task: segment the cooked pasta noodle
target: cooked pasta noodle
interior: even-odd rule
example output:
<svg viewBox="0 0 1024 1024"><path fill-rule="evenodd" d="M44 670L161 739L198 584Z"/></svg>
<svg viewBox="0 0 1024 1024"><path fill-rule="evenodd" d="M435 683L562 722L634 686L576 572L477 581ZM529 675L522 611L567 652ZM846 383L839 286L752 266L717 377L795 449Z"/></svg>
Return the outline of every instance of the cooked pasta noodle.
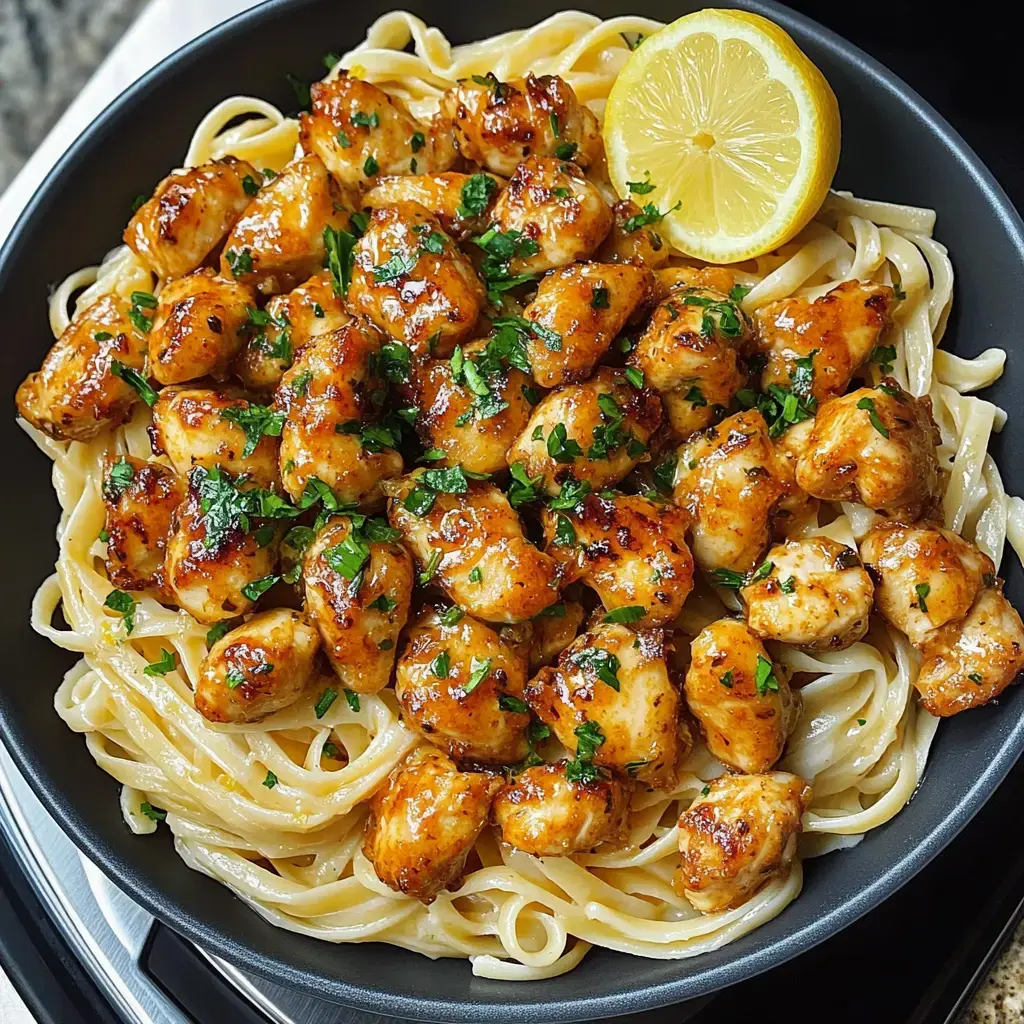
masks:
<svg viewBox="0 0 1024 1024"><path fill-rule="evenodd" d="M361 849L366 800L420 739L402 725L392 691L362 697L358 712L341 700L318 718L310 696L256 724L212 726L192 705L192 687L206 653L205 625L142 594L130 639L102 607L111 586L102 570L102 460L108 448L149 459L149 410L141 403L129 424L91 443L60 443L27 428L53 462L53 482L62 506L57 570L40 588L32 605L32 627L55 643L83 655L56 691L55 708L70 728L83 734L97 764L121 783L124 820L138 833L156 829L145 808L163 807L179 853L190 867L223 882L272 924L332 942L390 942L432 956L468 957L481 977L530 980L572 970L592 945L658 958L685 958L718 948L780 913L801 889L801 860L736 909L701 915L673 890L678 815L723 768L699 742L673 789L635 793L625 845L573 858L536 858L502 847L488 830L478 840L461 886L426 906L381 884ZM945 248L932 237L935 212L833 192L813 222L781 251L740 266L739 279L754 286L743 302L747 310L786 296L823 294L838 282L859 279L899 285L904 294L887 340L898 352L892 375L914 396L930 395L941 436L940 461L947 475L943 513L948 527L962 532L999 563L1006 541L1024 557L1024 501L1007 495L986 447L1006 419L1002 410L973 394L1000 377L1006 354L993 348L970 360L938 350L952 298L953 276ZM813 678L802 687L803 712L781 766L812 781L814 794L799 845L803 858L850 846L898 813L918 785L938 722L912 696L918 655L901 634L877 625L864 640L841 652L811 655L787 647L776 656L787 668ZM457 79L492 71L501 79L532 72L560 74L600 119L613 80L630 53L622 34L651 33L659 23L629 16L605 21L581 12L564 12L528 29L457 47L410 13L396 12L380 17L338 67L383 87L425 120L436 111L440 93ZM184 158L186 167L230 154L278 171L293 157L298 124L261 99L235 96L218 104L200 124ZM74 314L103 294L151 288L150 273L123 245L96 266L70 275L50 297L50 325L57 337ZM808 529L855 546L875 517L867 509L845 504L828 509ZM692 599L680 623L693 633L722 610L708 594ZM179 668L161 677L143 672L164 646L175 651ZM328 740L342 751L337 760L323 757ZM59 605L69 629L50 625ZM263 785L269 769L279 780L273 789Z"/></svg>

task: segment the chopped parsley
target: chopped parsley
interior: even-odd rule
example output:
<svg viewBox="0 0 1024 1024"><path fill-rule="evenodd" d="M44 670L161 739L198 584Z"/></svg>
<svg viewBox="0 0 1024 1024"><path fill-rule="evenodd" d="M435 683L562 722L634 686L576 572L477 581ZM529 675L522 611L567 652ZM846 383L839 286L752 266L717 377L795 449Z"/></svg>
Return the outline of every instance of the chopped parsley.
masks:
<svg viewBox="0 0 1024 1024"><path fill-rule="evenodd" d="M242 587L242 594L250 600L255 602L275 584L282 578L278 575L270 574L258 579L250 582Z"/></svg>
<svg viewBox="0 0 1024 1024"><path fill-rule="evenodd" d="M656 490L660 495L669 496L673 493L675 475L678 463L678 456L673 453L666 456L657 464L652 473L652 479Z"/></svg>
<svg viewBox="0 0 1024 1024"><path fill-rule="evenodd" d="M479 567L475 567L469 572L468 578L470 582L477 583L481 582L483 578L482 572Z"/></svg>
<svg viewBox="0 0 1024 1024"><path fill-rule="evenodd" d="M419 152L425 146L425 134L419 131L415 131L411 137L410 142L410 146L413 153Z"/></svg>
<svg viewBox="0 0 1024 1024"><path fill-rule="evenodd" d="M791 594L795 591L796 585L795 577L791 576L780 583L780 587L783 593Z"/></svg>
<svg viewBox="0 0 1024 1024"><path fill-rule="evenodd" d="M729 338L741 337L743 330L743 320L736 304L731 301L721 301L695 294L686 294L681 301L683 305L700 307L703 311L700 330L702 337L711 338L717 330L722 335Z"/></svg>
<svg viewBox="0 0 1024 1024"><path fill-rule="evenodd" d="M351 711L358 713L361 708L359 694L347 688L343 690L343 692L347 703Z"/></svg>
<svg viewBox="0 0 1024 1024"><path fill-rule="evenodd" d="M623 225L623 230L627 233L632 233L644 227L657 223L670 213L681 207L681 201L678 201L673 207L663 213L659 212L654 203L648 203L642 208L642 212L627 218Z"/></svg>
<svg viewBox="0 0 1024 1024"><path fill-rule="evenodd" d="M983 681L983 677L980 673L976 672L970 672L967 677L968 679L976 684L981 684Z"/></svg>
<svg viewBox="0 0 1024 1024"><path fill-rule="evenodd" d="M601 771L592 763L594 755L599 747L604 744L605 738L598 723L590 720L574 729L574 733L577 738L577 747L574 759L567 762L565 770L566 779L571 782L588 783L603 777Z"/></svg>
<svg viewBox="0 0 1024 1024"><path fill-rule="evenodd" d="M731 689L734 684L734 673L732 669L730 669L720 677L720 682L723 687Z"/></svg>
<svg viewBox="0 0 1024 1024"><path fill-rule="evenodd" d="M461 202L456 211L459 218L466 218L483 215L498 187L497 181L489 175L482 173L476 173L471 176L461 188Z"/></svg>
<svg viewBox="0 0 1024 1024"><path fill-rule="evenodd" d="M922 613L927 614L928 609L926 600L930 593L930 584L926 583L919 583L914 586L915 593L917 596L917 600L916 604Z"/></svg>
<svg viewBox="0 0 1024 1024"><path fill-rule="evenodd" d="M508 500L513 509L517 509L524 505L531 503L539 499L544 478L543 474L533 477L529 477L522 463L516 461L510 468L511 479L507 493Z"/></svg>
<svg viewBox="0 0 1024 1024"><path fill-rule="evenodd" d="M351 279L354 262L354 250L357 240L355 235L343 229L335 229L328 225L324 227L323 238L325 249L326 265L330 272L335 295L342 298L346 295Z"/></svg>
<svg viewBox="0 0 1024 1024"><path fill-rule="evenodd" d="M225 621L217 623L208 630L206 637L206 643L208 648L213 646L229 632L230 628L229 622Z"/></svg>
<svg viewBox="0 0 1024 1024"><path fill-rule="evenodd" d="M568 612L564 603L557 603L548 606L538 613L534 618L564 618Z"/></svg>
<svg viewBox="0 0 1024 1024"><path fill-rule="evenodd" d="M134 479L134 470L132 466L123 456L119 461L113 464L103 483L103 496L110 502L117 502Z"/></svg>
<svg viewBox="0 0 1024 1024"><path fill-rule="evenodd" d="M363 166L363 172L366 177L371 177L379 172L379 165L374 156L370 155L366 157Z"/></svg>
<svg viewBox="0 0 1024 1024"><path fill-rule="evenodd" d="M278 783L278 779L274 772L268 769L264 780L263 780L262 785L269 789L273 789Z"/></svg>
<svg viewBox="0 0 1024 1024"><path fill-rule="evenodd" d="M549 508L553 510L569 510L576 509L587 495L591 493L592 489L591 484L586 481L578 481L571 476L562 483L558 496L549 500Z"/></svg>
<svg viewBox="0 0 1024 1024"><path fill-rule="evenodd" d="M546 442L546 449L549 456L556 462L560 464L571 464L575 459L583 456L583 450L575 440L568 438L565 424L559 423L552 428Z"/></svg>
<svg viewBox="0 0 1024 1024"><path fill-rule="evenodd" d="M251 197L255 196L259 193L260 186L252 176L247 174L242 179L241 183L245 194Z"/></svg>
<svg viewBox="0 0 1024 1024"><path fill-rule="evenodd" d="M439 622L441 626L450 628L455 626L461 621L465 614L462 608L457 605L451 605L444 613L439 616Z"/></svg>
<svg viewBox="0 0 1024 1024"><path fill-rule="evenodd" d="M118 360L112 359L110 365L112 375L122 380L136 391L141 399L150 407L156 404L158 393L138 371L124 364Z"/></svg>
<svg viewBox="0 0 1024 1024"><path fill-rule="evenodd" d="M146 817L156 822L165 821L167 814L166 810L154 807L149 802L142 802L140 806L141 813Z"/></svg>
<svg viewBox="0 0 1024 1024"><path fill-rule="evenodd" d="M730 301L737 305L742 302L745 297L749 294L752 289L749 285L735 284L729 292L729 297Z"/></svg>
<svg viewBox="0 0 1024 1024"><path fill-rule="evenodd" d="M879 366L883 375L888 375L892 373L894 364L897 357L896 348L891 346L876 346L873 350L870 357L870 362Z"/></svg>
<svg viewBox="0 0 1024 1024"><path fill-rule="evenodd" d="M657 187L650 179L650 170L644 172L644 181L638 182L626 181L627 187L630 193L641 195L645 195L651 193Z"/></svg>
<svg viewBox="0 0 1024 1024"><path fill-rule="evenodd" d="M747 585L759 582L765 579L770 575L774 568L774 563L767 559L751 574L747 582Z"/></svg>
<svg viewBox="0 0 1024 1024"><path fill-rule="evenodd" d="M625 376L632 387L637 390L643 389L645 385L645 377L643 371L634 367L627 367L625 370Z"/></svg>
<svg viewBox="0 0 1024 1024"><path fill-rule="evenodd" d="M498 705L500 710L511 713L522 714L529 714L529 707L526 702L519 698L508 694L500 694L498 697Z"/></svg>
<svg viewBox="0 0 1024 1024"><path fill-rule="evenodd" d="M249 457L254 453L263 435L276 437L281 435L286 415L284 411L277 411L263 405L249 403L245 405L232 406L222 411L222 418L234 423L242 429L246 437L246 443L242 451L242 457Z"/></svg>
<svg viewBox="0 0 1024 1024"><path fill-rule="evenodd" d="M124 623L126 636L131 635L134 628L134 616L137 603L130 594L119 590L113 590L107 596L104 602L104 606L122 616Z"/></svg>
<svg viewBox="0 0 1024 1024"><path fill-rule="evenodd" d="M858 401L856 407L860 410L867 411L872 425L877 432L886 439L890 439L890 433L888 429L882 421L878 413L873 399L869 397L865 396Z"/></svg>
<svg viewBox="0 0 1024 1024"><path fill-rule="evenodd" d="M747 574L734 571L729 569L719 568L711 571L710 575L712 583L717 586L721 586L729 589L738 590L745 586L747 581Z"/></svg>
<svg viewBox="0 0 1024 1024"><path fill-rule="evenodd" d="M431 671L436 678L443 679L448 678L450 671L450 656L447 651L443 651L431 662Z"/></svg>
<svg viewBox="0 0 1024 1024"><path fill-rule="evenodd" d="M225 253L225 259L233 275L236 279L253 272L254 264L250 251L246 248L238 251L229 248Z"/></svg>
<svg viewBox="0 0 1024 1024"><path fill-rule="evenodd" d="M604 286L598 286L592 290L591 307L597 309L608 309L610 305L609 297L610 293L608 288Z"/></svg>
<svg viewBox="0 0 1024 1024"><path fill-rule="evenodd" d="M603 623L614 624L629 624L638 621L646 616L647 610L644 606L624 606L607 613L603 618Z"/></svg>
<svg viewBox="0 0 1024 1024"><path fill-rule="evenodd" d="M569 661L584 671L588 669L592 671L596 677L616 691L620 691L620 684L617 674L620 667L619 659L612 653L602 648L596 647L588 647L571 655Z"/></svg>
<svg viewBox="0 0 1024 1024"><path fill-rule="evenodd" d="M488 678L492 670L492 658L481 659L473 657L471 663L471 677L462 689L465 694L469 694Z"/></svg>
<svg viewBox="0 0 1024 1024"><path fill-rule="evenodd" d="M329 687L322 692L314 706L314 712L317 719L320 719L324 717L337 698L338 694L337 690Z"/></svg>
<svg viewBox="0 0 1024 1024"><path fill-rule="evenodd" d="M539 244L519 231L500 232L493 224L484 234L470 239L486 253L479 269L486 283L489 301L496 305L500 303L502 294L511 289L534 280L536 276L531 273L512 275L510 262L514 259L527 259L539 253Z"/></svg>
<svg viewBox="0 0 1024 1024"><path fill-rule="evenodd" d="M779 683L774 673L773 664L768 660L758 653L755 675L755 687L759 696L764 696L770 691L779 692Z"/></svg>
<svg viewBox="0 0 1024 1024"><path fill-rule="evenodd" d="M566 142L558 145L554 148L554 154L556 158L567 161L572 159L576 154L578 147L577 143Z"/></svg>
<svg viewBox="0 0 1024 1024"><path fill-rule="evenodd" d="M577 537L572 523L568 517L563 514L557 514L556 519L556 524L553 541L556 546L569 547L575 546Z"/></svg>
<svg viewBox="0 0 1024 1024"><path fill-rule="evenodd" d="M157 661L149 663L144 670L144 674L151 676L162 676L175 669L177 665L177 657L175 652L161 648L161 656Z"/></svg>
<svg viewBox="0 0 1024 1024"><path fill-rule="evenodd" d="M357 111L351 116L351 121L354 126L365 127L367 130L379 127L379 116L377 111L372 111L369 115L362 111Z"/></svg>
<svg viewBox="0 0 1024 1024"><path fill-rule="evenodd" d="M442 558L442 553L440 549L432 549L429 559L424 569L418 576L418 580L421 585L426 585L434 578Z"/></svg>
<svg viewBox="0 0 1024 1024"><path fill-rule="evenodd" d="M406 275L416 266L418 257L414 255L403 256L394 252L391 257L384 263L373 268L374 282L378 284L393 282Z"/></svg>
<svg viewBox="0 0 1024 1024"><path fill-rule="evenodd" d="M381 594L375 599L367 605L367 608L380 611L385 614L389 613L397 606L398 602L394 600L385 594Z"/></svg>

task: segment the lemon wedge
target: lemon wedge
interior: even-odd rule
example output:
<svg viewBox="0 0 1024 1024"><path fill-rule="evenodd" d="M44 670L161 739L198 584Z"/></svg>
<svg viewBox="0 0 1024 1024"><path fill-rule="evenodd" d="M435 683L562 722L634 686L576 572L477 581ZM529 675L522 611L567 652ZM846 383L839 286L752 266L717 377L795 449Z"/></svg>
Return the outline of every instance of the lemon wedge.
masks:
<svg viewBox="0 0 1024 1024"><path fill-rule="evenodd" d="M603 132L611 178L620 196L633 198L652 219L655 210L665 215L656 228L681 252L714 263L736 262L769 252L792 238L808 223L823 203L839 160L840 122L837 100L823 75L780 27L759 15L731 10L707 9L682 17L644 40L629 59L613 85L606 108Z"/></svg>

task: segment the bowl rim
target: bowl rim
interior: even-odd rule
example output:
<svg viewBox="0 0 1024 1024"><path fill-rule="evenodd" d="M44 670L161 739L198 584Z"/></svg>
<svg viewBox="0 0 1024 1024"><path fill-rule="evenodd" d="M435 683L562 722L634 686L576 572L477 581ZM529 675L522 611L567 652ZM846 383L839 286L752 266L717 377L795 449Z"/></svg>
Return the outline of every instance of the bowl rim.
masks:
<svg viewBox="0 0 1024 1024"><path fill-rule="evenodd" d="M898 890L940 853L976 814L1001 783L1024 748L1024 717L1016 722L987 766L933 832L884 867L869 886L800 928L746 956L673 979L598 996L550 1000L529 999L529 985L519 989L526 998L511 1003L473 997L457 1001L428 997L412 998L377 987L346 982L264 952L257 952L216 925L202 921L143 882L132 865L112 849L77 809L58 800L44 762L0 704L0 734L14 762L43 806L82 852L151 915L206 951L247 971L308 994L367 1011L422 1020L479 1021L583 1020L644 1011L684 1000L693 1000L782 964L843 930ZM998 219L1024 266L1024 222L997 180L963 138L936 109L894 73L854 44L808 17L771 0L724 0L722 6L749 10L769 18L791 33L796 28L911 111L957 159ZM225 42L247 34L268 18L313 4L318 0L267 0L232 17L172 52L113 99L70 145L48 173L18 217L0 251L0 284L28 240L29 228L65 174L114 119L141 104L170 69L204 56Z"/></svg>

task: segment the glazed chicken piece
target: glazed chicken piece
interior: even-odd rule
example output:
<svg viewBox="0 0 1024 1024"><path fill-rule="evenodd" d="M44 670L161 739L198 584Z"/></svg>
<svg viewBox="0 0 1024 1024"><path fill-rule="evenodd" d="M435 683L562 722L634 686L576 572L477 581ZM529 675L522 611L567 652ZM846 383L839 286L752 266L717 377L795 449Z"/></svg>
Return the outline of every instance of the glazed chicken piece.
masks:
<svg viewBox="0 0 1024 1024"><path fill-rule="evenodd" d="M169 282L161 291L149 338L149 365L152 376L163 385L181 383L205 376L224 377L232 361L244 345L249 322L248 310L255 302L252 291L236 282L217 277L211 268Z"/></svg>
<svg viewBox="0 0 1024 1024"><path fill-rule="evenodd" d="M693 562L685 537L689 522L683 510L674 505L622 493L608 498L591 493L572 510L542 510L546 549L563 567L562 582L581 580L597 592L607 612L625 608L639 609L644 613L638 621L645 629L666 625L676 618L692 588Z"/></svg>
<svg viewBox="0 0 1024 1024"><path fill-rule="evenodd" d="M935 507L942 496L936 448L941 436L932 418L929 397L917 399L902 390L894 380L888 378L875 388L863 388L825 403L819 410L796 469L796 481L800 488L813 496L830 502L851 501L888 514L892 518L912 522Z"/></svg>
<svg viewBox="0 0 1024 1024"><path fill-rule="evenodd" d="M493 210L493 221L497 230L516 239L522 236L526 243L518 247L508 266L511 275L539 273L587 258L595 252L612 227L612 213L597 187L587 180L576 164L554 159L531 156L518 165L507 187L500 193Z"/></svg>
<svg viewBox="0 0 1024 1024"><path fill-rule="evenodd" d="M508 452L508 465L520 462L529 477L541 476L547 493L555 495L570 477L587 484L595 491L615 484L648 457L647 443L661 421L661 406L657 395L649 388L634 388L623 370L602 366L588 382L562 386L544 397L534 410L526 427Z"/></svg>
<svg viewBox="0 0 1024 1024"><path fill-rule="evenodd" d="M737 276L736 271L726 266L705 265L701 266L674 266L664 267L656 271L656 299L660 302L668 298L675 292L682 289L684 294L688 291L699 294L706 290L721 296L728 296L730 302L739 305L740 299L738 293L734 290L737 284Z"/></svg>
<svg viewBox="0 0 1024 1024"><path fill-rule="evenodd" d="M773 440L776 458L775 467L785 489L778 506L775 528L776 537L781 539L805 525L810 526L816 525L816 517L820 502L804 492L796 483L796 469L814 426L813 418L791 425Z"/></svg>
<svg viewBox="0 0 1024 1024"><path fill-rule="evenodd" d="M762 391L774 384L784 388L791 387L799 361L811 357L814 372L809 393L821 403L843 394L855 374L869 359L883 331L891 324L890 311L893 301L893 290L887 286L847 280L813 302L801 297L791 297L756 309L757 350L768 358L761 379Z"/></svg>
<svg viewBox="0 0 1024 1024"><path fill-rule="evenodd" d="M436 217L443 231L452 238L462 241L475 234L483 234L489 223L488 214L504 181L486 173L469 174L456 172L446 172L437 174L399 175L379 178L374 187L362 197L364 204L375 209L411 202L419 204Z"/></svg>
<svg viewBox="0 0 1024 1024"><path fill-rule="evenodd" d="M501 776L459 771L453 761L440 751L426 745L414 751L392 774L371 800L363 850L380 880L391 888L428 904L444 889L458 886L468 854L488 820L492 798L502 784Z"/></svg>
<svg viewBox="0 0 1024 1024"><path fill-rule="evenodd" d="M281 432L281 416L274 419L271 410L250 401L233 389L211 389L175 386L162 390L153 410L153 425L149 433L154 453L166 455L179 476L187 476L193 467L220 468L235 476L246 475L260 487L271 488L279 483L278 462L279 440L271 431ZM267 425L254 445L250 437L257 423Z"/></svg>
<svg viewBox="0 0 1024 1024"><path fill-rule="evenodd" d="M759 638L780 641L810 651L843 650L861 639L867 631L874 598L874 585L855 550L825 537L812 537L774 545L755 574L755 579L740 590L750 630Z"/></svg>
<svg viewBox="0 0 1024 1024"><path fill-rule="evenodd" d="M565 600L551 606L533 620L529 651L529 670L532 676L541 668L553 663L575 638L585 618L585 608L577 601Z"/></svg>
<svg viewBox="0 0 1024 1024"><path fill-rule="evenodd" d="M629 263L655 270L668 259L669 251L660 235L657 231L639 223L636 219L643 211L631 198L614 203L612 210L614 220L611 230L598 250L597 259L605 263Z"/></svg>
<svg viewBox="0 0 1024 1024"><path fill-rule="evenodd" d="M249 530L243 532L241 520L235 515L227 526L221 522L220 510L233 502L235 494L240 493L240 485L223 472L196 467L189 476L189 486L185 500L175 509L165 555L164 584L176 603L200 622L211 623L234 618L251 610L255 601L244 592L250 585L271 575L277 563L280 539L278 530L255 519L249 520Z"/></svg>
<svg viewBox="0 0 1024 1024"><path fill-rule="evenodd" d="M525 319L541 326L542 332L529 334L526 344L534 379L541 386L547 388L586 380L633 314L649 301L654 279L648 270L626 264L580 263L550 273L541 280L536 296L523 313ZM554 334L561 339L556 351L548 346Z"/></svg>
<svg viewBox="0 0 1024 1024"><path fill-rule="evenodd" d="M683 285L659 303L628 361L643 372L647 384L660 392L672 430L682 439L707 426L728 407L735 393L744 386L746 379L738 360L751 337L750 322L737 304L730 301L727 295L707 288L693 288Z"/></svg>
<svg viewBox="0 0 1024 1024"><path fill-rule="evenodd" d="M873 528L860 545L861 555L878 584L874 599L877 609L892 625L906 634L912 644L920 647L930 632L948 624L956 624L967 615L983 586L993 586L995 579L995 568L990 558L964 539L937 524L924 522L913 525L882 524Z"/></svg>
<svg viewBox="0 0 1024 1024"><path fill-rule="evenodd" d="M706 791L679 817L679 845L681 860L673 881L674 889L702 913L710 914L741 905L766 883L786 873L796 854L801 819L811 800L811 788L799 777L782 771L763 775L725 775L711 782Z"/></svg>
<svg viewBox="0 0 1024 1024"><path fill-rule="evenodd" d="M370 520L356 532L349 517L332 518L306 550L302 570L305 594L305 610L319 632L326 655L345 688L360 693L376 693L390 682L400 632L406 624L414 581L413 560L383 519Z"/></svg>
<svg viewBox="0 0 1024 1024"><path fill-rule="evenodd" d="M531 708L570 752L577 752L584 741L602 738L593 751L592 764L657 788L673 784L678 764L686 753L685 734L679 723L680 695L670 679L665 658L665 636L661 630L648 630L636 633L622 625L603 624L579 636L560 656L556 667L542 669L526 687L525 696Z"/></svg>
<svg viewBox="0 0 1024 1024"><path fill-rule="evenodd" d="M402 472L403 459L391 444L397 441L388 430L382 434L377 423L386 382L379 374L382 351L380 334L363 318L354 318L342 328L316 338L304 347L292 367L285 374L275 394L274 408L286 413L281 436L280 457L281 475L286 492L297 502L314 477L331 488L339 502L373 506L382 499L381 482Z"/></svg>
<svg viewBox="0 0 1024 1024"><path fill-rule="evenodd" d="M456 156L451 140L442 132L436 134L415 119L400 101L369 82L342 73L329 81L314 82L310 87L311 111L299 115L300 143L304 152L318 156L336 180L352 188L363 190L374 182L379 174L390 175L428 173L447 170Z"/></svg>
<svg viewBox="0 0 1024 1024"><path fill-rule="evenodd" d="M129 302L112 293L102 297L72 320L48 353L39 371L29 374L17 390L16 401L20 415L35 428L58 440L90 441L107 427L118 425L127 419L140 394L113 370L119 365L134 371L144 371L148 338L131 323Z"/></svg>
<svg viewBox="0 0 1024 1024"><path fill-rule="evenodd" d="M160 182L151 198L137 210L124 230L124 241L159 278L167 280L183 276L201 266L217 249L233 228L262 184L262 176L247 162L229 157L186 170L174 172Z"/></svg>
<svg viewBox="0 0 1024 1024"><path fill-rule="evenodd" d="M1018 614L997 587L988 586L981 591L964 619L941 627L928 635L920 646L922 661L915 685L919 692L922 705L933 715L948 717L965 710L985 704L999 696L1024 670L1024 627Z"/></svg>
<svg viewBox="0 0 1024 1024"><path fill-rule="evenodd" d="M327 271L320 271L293 291L271 298L262 314L249 312L248 337L245 348L234 363L234 372L246 387L256 392L267 392L277 387L285 371L292 365L294 358L311 340L344 327L351 319L334 290L331 274Z"/></svg>
<svg viewBox="0 0 1024 1024"><path fill-rule="evenodd" d="M450 356L456 343L470 335L485 304L485 290L470 263L429 212L417 203L408 202L374 210L366 232L357 244L347 300L353 311L361 311L383 331L421 355Z"/></svg>
<svg viewBox="0 0 1024 1024"><path fill-rule="evenodd" d="M104 528L108 536L106 563L107 577L119 590L140 590L149 587L161 588L163 581L164 555L173 512L185 496L184 482L171 471L159 464L127 456L116 457L109 451L105 458L102 492L106 512Z"/></svg>
<svg viewBox="0 0 1024 1024"><path fill-rule="evenodd" d="M799 694L792 691L784 673L773 664L760 640L741 620L721 619L704 628L691 644L691 663L686 673L684 691L687 707L700 724L710 752L727 766L751 775L770 770L781 756L788 736L796 722L801 704Z"/></svg>
<svg viewBox="0 0 1024 1024"><path fill-rule="evenodd" d="M779 502L786 491L763 416L754 410L734 415L696 435L678 450L673 499L688 511L693 521L691 548L698 567L712 574L712 582L723 582L731 574L748 572L758 564L772 537L773 525Z"/></svg>
<svg viewBox="0 0 1024 1024"><path fill-rule="evenodd" d="M497 630L465 614L451 625L445 624L461 612L458 608L447 610L448 618L429 607L408 631L407 641L397 664L395 690L405 724L458 761L480 764L510 764L523 760L529 749L525 732L530 720L528 708L522 698L528 670L527 654L505 643Z"/></svg>
<svg viewBox="0 0 1024 1024"><path fill-rule="evenodd" d="M525 537L521 522L503 493L492 484L480 482L445 483L444 471L419 470L385 486L389 495L388 516L392 526L400 530L406 543L425 571L420 580L440 585L452 600L473 617L489 622L514 623L532 618L557 601L556 566L552 558L536 549ZM434 485L457 488L446 493L436 489Z"/></svg>
<svg viewBox="0 0 1024 1024"><path fill-rule="evenodd" d="M614 842L625 833L629 804L629 791L622 782L611 778L599 778L588 781L570 781L566 776L566 761L529 768L505 784L494 799L492 811L504 842L533 856L568 856L589 851L603 842Z"/></svg>
<svg viewBox="0 0 1024 1024"><path fill-rule="evenodd" d="M585 168L599 158L603 151L597 119L577 98L570 86L558 76L529 74L524 78L501 82L491 74L460 81L443 94L440 101L441 114L452 121L457 148L466 160L482 165L491 172L508 177L529 156L574 160Z"/></svg>
<svg viewBox="0 0 1024 1024"><path fill-rule="evenodd" d="M526 373L494 355L494 346L487 340L477 340L465 345L453 360L428 359L413 369L413 378L407 394L410 404L418 409L415 427L425 447L443 452L445 457L434 462L438 465L461 465L467 472L492 474L507 470L506 452L527 425L536 396ZM472 363L477 372L470 371L473 387L465 371L466 361ZM486 386L487 394L478 394Z"/></svg>
<svg viewBox="0 0 1024 1024"><path fill-rule="evenodd" d="M306 156L287 165L273 180L260 190L226 240L220 262L220 275L227 279L235 279L269 296L289 291L322 267L326 253L325 228L346 228L355 203L352 198L340 191L317 156Z"/></svg>
<svg viewBox="0 0 1024 1024"><path fill-rule="evenodd" d="M255 722L294 703L302 694L313 672L320 641L317 633L298 612L284 607L258 614L229 632L212 646L206 658L195 687L194 700L196 709L210 722Z"/></svg>

